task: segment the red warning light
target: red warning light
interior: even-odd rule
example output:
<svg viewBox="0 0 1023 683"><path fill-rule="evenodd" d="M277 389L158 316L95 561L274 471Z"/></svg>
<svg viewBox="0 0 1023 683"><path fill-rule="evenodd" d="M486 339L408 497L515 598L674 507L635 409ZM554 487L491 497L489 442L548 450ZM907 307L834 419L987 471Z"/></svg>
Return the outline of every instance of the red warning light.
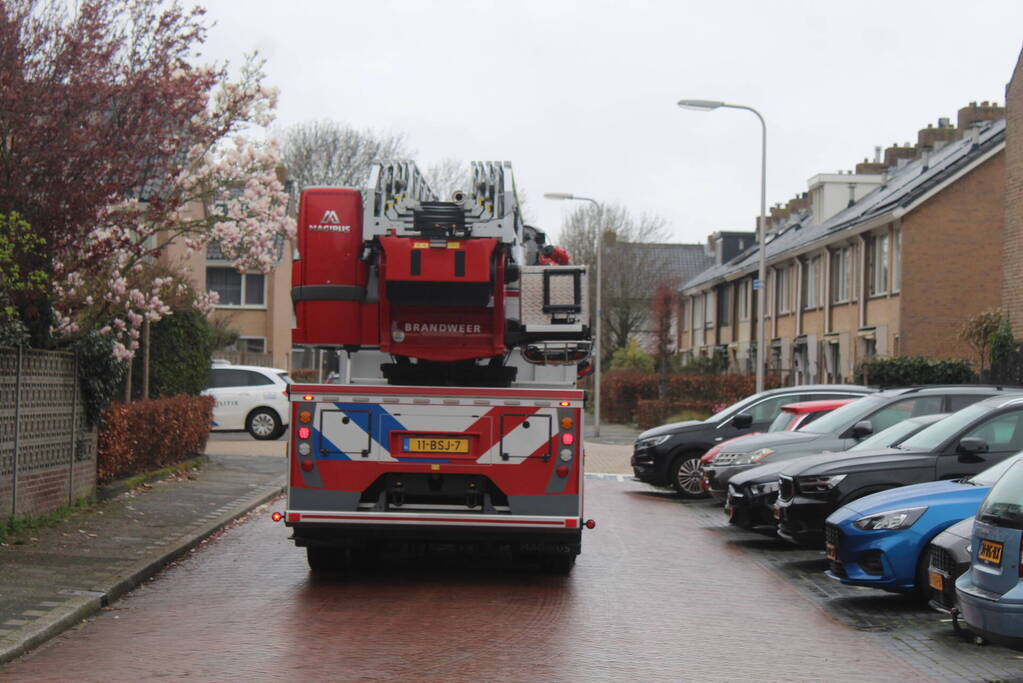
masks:
<svg viewBox="0 0 1023 683"><path fill-rule="evenodd" d="M562 441L564 445L569 446L574 443L574 434L567 432L562 434Z"/></svg>
<svg viewBox="0 0 1023 683"><path fill-rule="evenodd" d="M311 431L309 427L303 427L305 426L299 428L298 435L300 439L307 439L310 437Z"/></svg>
<svg viewBox="0 0 1023 683"><path fill-rule="evenodd" d="M279 512L273 512L271 516L272 521L275 522L280 522L283 518L283 514Z"/></svg>

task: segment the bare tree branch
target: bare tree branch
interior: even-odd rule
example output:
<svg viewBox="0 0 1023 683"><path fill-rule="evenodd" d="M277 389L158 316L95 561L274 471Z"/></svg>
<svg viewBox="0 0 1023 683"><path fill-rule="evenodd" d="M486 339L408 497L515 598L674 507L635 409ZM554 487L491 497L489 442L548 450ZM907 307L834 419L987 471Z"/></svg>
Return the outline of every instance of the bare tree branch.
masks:
<svg viewBox="0 0 1023 683"><path fill-rule="evenodd" d="M290 179L294 181L298 191L310 186L340 186L361 188L368 179L371 166L376 162L409 157L410 153L403 135L382 135L370 130L361 130L329 120L319 120L295 124L278 133Z"/></svg>

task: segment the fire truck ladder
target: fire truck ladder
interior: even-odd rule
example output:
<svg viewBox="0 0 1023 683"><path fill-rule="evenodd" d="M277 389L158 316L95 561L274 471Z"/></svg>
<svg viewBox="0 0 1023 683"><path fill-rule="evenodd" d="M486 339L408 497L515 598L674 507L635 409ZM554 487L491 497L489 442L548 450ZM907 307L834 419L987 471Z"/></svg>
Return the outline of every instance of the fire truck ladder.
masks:
<svg viewBox="0 0 1023 683"><path fill-rule="evenodd" d="M389 233L399 236L429 236L431 232L446 231L450 236L467 237L492 237L505 244L514 245L521 243L522 223L510 162L471 162L471 188L467 191L456 191L448 201L439 201L413 161L393 161L374 166L364 193L365 201L363 234L366 241Z"/></svg>

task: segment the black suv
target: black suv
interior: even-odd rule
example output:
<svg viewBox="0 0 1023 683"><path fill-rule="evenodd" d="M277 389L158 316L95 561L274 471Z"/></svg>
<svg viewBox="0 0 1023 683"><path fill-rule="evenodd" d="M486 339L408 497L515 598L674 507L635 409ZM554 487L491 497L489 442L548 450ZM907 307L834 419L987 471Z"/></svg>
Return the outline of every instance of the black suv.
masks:
<svg viewBox="0 0 1023 683"><path fill-rule="evenodd" d="M780 475L777 508L779 523L779 535L798 544L823 540L825 519L836 509L865 495L901 486L944 479L959 479L975 474L1023 449L1023 394L1015 393L980 401L949 416L903 441L894 448L847 455L815 456L794 461Z"/></svg>
<svg viewBox="0 0 1023 683"><path fill-rule="evenodd" d="M861 397L876 390L867 387L854 385L805 385L770 390L753 395L726 408L703 421L689 421L673 423L651 429L640 434L635 444L631 462L636 479L657 485L670 485L684 497L695 498L704 496L699 458L707 451L724 440L755 431L765 431L784 405L804 401Z"/></svg>
<svg viewBox="0 0 1023 683"><path fill-rule="evenodd" d="M978 401L1002 392L998 387L967 385L927 386L885 390L860 399L835 410L794 432L778 432L749 437L725 446L704 471L712 494L725 497L728 481L739 473L766 464L827 451L843 451L855 445L865 437L879 432L909 417L938 413L951 413Z"/></svg>

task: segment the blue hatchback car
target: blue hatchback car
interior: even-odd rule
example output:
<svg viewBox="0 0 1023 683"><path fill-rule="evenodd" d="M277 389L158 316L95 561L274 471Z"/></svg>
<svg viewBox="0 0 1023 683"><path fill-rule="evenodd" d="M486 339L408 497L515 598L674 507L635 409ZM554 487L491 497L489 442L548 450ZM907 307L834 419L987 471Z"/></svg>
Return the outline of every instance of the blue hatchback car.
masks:
<svg viewBox="0 0 1023 683"><path fill-rule="evenodd" d="M858 499L835 511L826 520L826 552L829 562L828 576L847 584L870 587L895 592L910 592L918 588L922 591L927 587L928 558L927 545L940 532L955 523L974 514L992 486L1012 464L1023 461L1023 452L1004 460L967 479L929 482L887 490Z"/></svg>
<svg viewBox="0 0 1023 683"><path fill-rule="evenodd" d="M971 544L971 568L956 580L956 592L962 617L971 631L982 638L1023 650L1023 462L1016 462L994 485L976 513Z"/></svg>

